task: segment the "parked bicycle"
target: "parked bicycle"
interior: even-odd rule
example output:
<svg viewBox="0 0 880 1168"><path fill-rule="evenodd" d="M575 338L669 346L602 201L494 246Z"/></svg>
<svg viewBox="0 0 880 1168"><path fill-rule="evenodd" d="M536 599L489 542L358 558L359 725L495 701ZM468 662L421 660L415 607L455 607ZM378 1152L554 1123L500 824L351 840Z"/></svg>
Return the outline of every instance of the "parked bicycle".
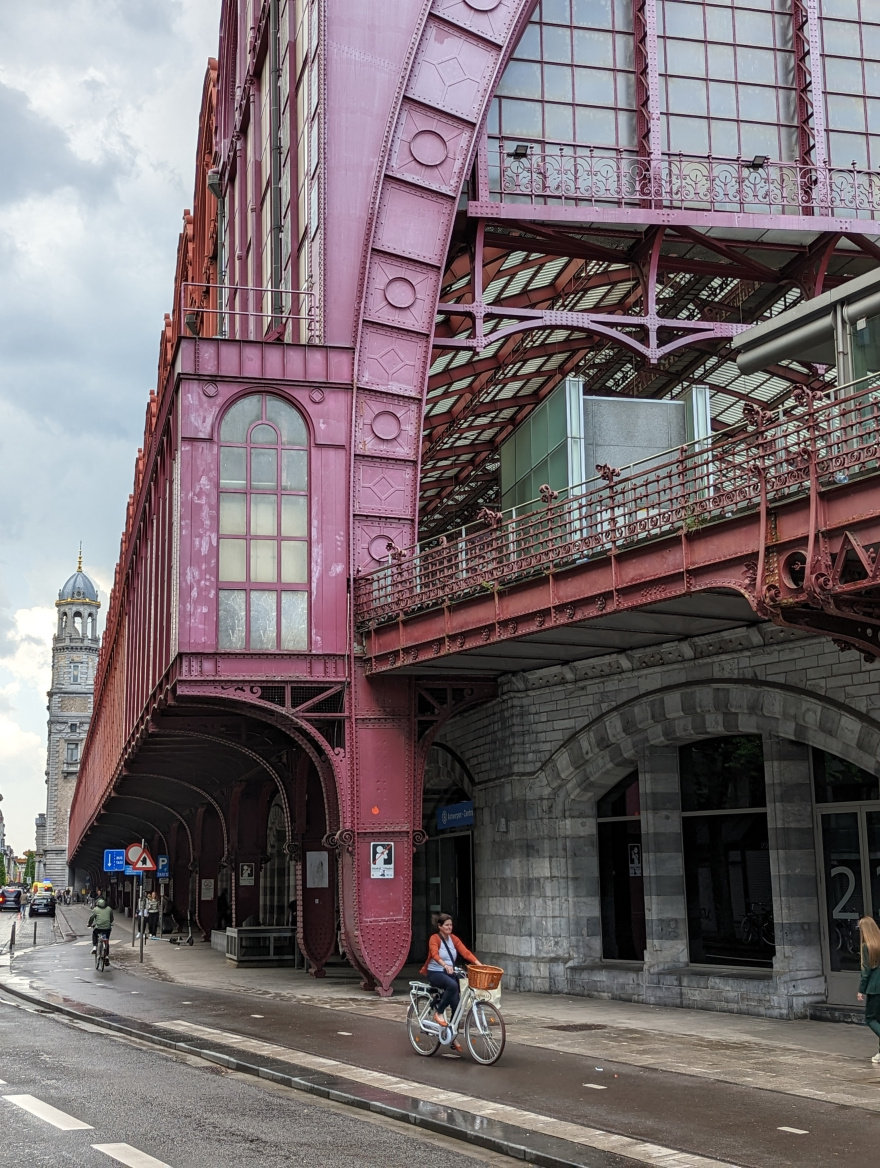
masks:
<svg viewBox="0 0 880 1168"><path fill-rule="evenodd" d="M477 996L478 992L494 990L500 986L503 970L497 967L467 965L467 982L463 988L458 1006L450 1020L442 1028L433 1018L442 991L425 982L410 981L410 1004L407 1015L407 1029L410 1042L416 1053L426 1057L432 1056L442 1047L451 1048L463 1026L464 1040L474 1060L486 1066L497 1062L504 1050L506 1039L506 1027L500 1010L491 1000Z"/></svg>
<svg viewBox="0 0 880 1168"><path fill-rule="evenodd" d="M752 902L749 906L749 911L744 917L741 924L741 939L747 945L762 943L771 947L775 945L775 930L772 909L762 902Z"/></svg>

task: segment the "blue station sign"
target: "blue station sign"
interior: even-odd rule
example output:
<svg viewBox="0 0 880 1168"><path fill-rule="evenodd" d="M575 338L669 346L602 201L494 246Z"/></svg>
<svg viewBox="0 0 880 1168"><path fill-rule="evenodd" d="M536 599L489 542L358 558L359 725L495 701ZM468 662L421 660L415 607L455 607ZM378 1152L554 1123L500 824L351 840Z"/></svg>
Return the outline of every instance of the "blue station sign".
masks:
<svg viewBox="0 0 880 1168"><path fill-rule="evenodd" d="M104 861L103 870L106 872L117 872L124 871L125 867L125 853L124 849L108 849L104 851Z"/></svg>
<svg viewBox="0 0 880 1168"><path fill-rule="evenodd" d="M440 831L474 826L474 804L471 800L441 807L437 809L437 830Z"/></svg>
<svg viewBox="0 0 880 1168"><path fill-rule="evenodd" d="M170 865L168 856L159 854L156 858L157 866L156 876L158 880L168 880L170 877Z"/></svg>

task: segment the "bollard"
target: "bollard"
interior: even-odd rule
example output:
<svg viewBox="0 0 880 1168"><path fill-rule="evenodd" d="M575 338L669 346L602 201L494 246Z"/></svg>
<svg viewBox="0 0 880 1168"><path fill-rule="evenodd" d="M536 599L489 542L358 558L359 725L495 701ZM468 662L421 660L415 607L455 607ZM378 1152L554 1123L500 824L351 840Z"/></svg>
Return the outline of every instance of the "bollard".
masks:
<svg viewBox="0 0 880 1168"><path fill-rule="evenodd" d="M15 947L16 929L16 923L17 922L13 921L11 931L9 944L9 948L10 956L12 956Z"/></svg>
<svg viewBox="0 0 880 1168"><path fill-rule="evenodd" d="M33 944L35 948L37 944L37 931L38 923L35 919L34 923L33 940Z"/></svg>

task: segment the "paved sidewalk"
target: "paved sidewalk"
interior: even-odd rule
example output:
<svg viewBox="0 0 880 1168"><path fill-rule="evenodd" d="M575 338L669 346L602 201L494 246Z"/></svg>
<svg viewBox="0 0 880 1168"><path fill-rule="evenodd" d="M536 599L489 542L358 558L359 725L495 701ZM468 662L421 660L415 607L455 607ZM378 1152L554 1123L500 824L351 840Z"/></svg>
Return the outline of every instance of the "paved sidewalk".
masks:
<svg viewBox="0 0 880 1168"><path fill-rule="evenodd" d="M578 1055L591 1062L610 1061L847 1105L880 1112L880 1068L870 1063L877 1042L867 1027L811 1021L790 1022L724 1013L658 1007L592 998L503 992L501 1005L508 1027L508 1042ZM128 973L196 990L240 994L242 998L297 1003L403 1023L408 1003L408 977L418 975L416 966L397 980L393 998L382 999L361 989L358 976L346 965L331 966L323 980L286 968L235 967L208 944L197 940L192 947L171 945L165 939L146 942L143 966L138 961L139 948L130 946L131 920L121 919L115 929L114 961ZM84 936L88 910L79 906L63 909L73 931Z"/></svg>

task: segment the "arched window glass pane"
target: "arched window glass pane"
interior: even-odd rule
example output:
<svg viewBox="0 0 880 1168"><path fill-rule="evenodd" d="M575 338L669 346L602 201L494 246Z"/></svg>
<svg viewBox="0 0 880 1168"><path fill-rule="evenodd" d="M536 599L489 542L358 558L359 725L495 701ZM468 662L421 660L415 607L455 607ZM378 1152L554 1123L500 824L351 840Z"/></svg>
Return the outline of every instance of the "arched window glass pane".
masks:
<svg viewBox="0 0 880 1168"><path fill-rule="evenodd" d="M280 594L282 599L281 622L281 648L285 650L302 650L308 648L308 622L307 593L303 591L284 591Z"/></svg>
<svg viewBox="0 0 880 1168"><path fill-rule="evenodd" d="M277 451L268 449L256 449L251 451L251 490L277 489Z"/></svg>
<svg viewBox="0 0 880 1168"><path fill-rule="evenodd" d="M220 470L220 482L222 487L234 487L244 489L246 485L246 450L242 448L226 447L221 449Z"/></svg>
<svg viewBox="0 0 880 1168"><path fill-rule="evenodd" d="M299 495L283 495L282 500L281 535L289 537L307 537L307 516L306 497Z"/></svg>
<svg viewBox="0 0 880 1168"><path fill-rule="evenodd" d="M251 527L250 534L260 536L275 536L277 532L277 495L272 494L254 495L250 498L251 507Z"/></svg>
<svg viewBox="0 0 880 1168"><path fill-rule="evenodd" d="M246 578L246 550L247 546L245 540L221 539L219 543L219 577L221 581L245 582Z"/></svg>
<svg viewBox="0 0 880 1168"><path fill-rule="evenodd" d="M277 543L273 540L254 539L250 541L250 578L252 582L273 583L277 581Z"/></svg>
<svg viewBox="0 0 880 1168"><path fill-rule="evenodd" d="M245 649L245 606L246 592L242 590L219 590L219 614L218 645L220 649Z"/></svg>
<svg viewBox="0 0 880 1168"><path fill-rule="evenodd" d="M255 590L250 592L250 646L252 650L274 650L277 646L277 593L273 590Z"/></svg>
<svg viewBox="0 0 880 1168"><path fill-rule="evenodd" d="M260 419L262 415L263 395L251 395L239 401L228 410L222 422L220 436L222 442L245 442L248 430L252 423Z"/></svg>
<svg viewBox="0 0 880 1168"><path fill-rule="evenodd" d="M308 435L305 423L302 417L296 409L288 403L277 397L268 396L266 403L266 418L276 426L280 432L282 445L307 446Z"/></svg>
<svg viewBox="0 0 880 1168"><path fill-rule="evenodd" d="M306 583L308 578L307 561L307 545L305 541L283 541L281 545L282 553L282 560L281 583Z"/></svg>
<svg viewBox="0 0 880 1168"><path fill-rule="evenodd" d="M277 445L278 437L276 430L271 426L263 424L254 427L250 435L250 440L252 444L267 445Z"/></svg>
<svg viewBox="0 0 880 1168"><path fill-rule="evenodd" d="M305 491L307 487L307 452L303 450L283 450L282 455L282 491Z"/></svg>
<svg viewBox="0 0 880 1168"><path fill-rule="evenodd" d="M220 496L219 530L221 535L227 534L246 535L246 495L237 493L223 492Z"/></svg>

